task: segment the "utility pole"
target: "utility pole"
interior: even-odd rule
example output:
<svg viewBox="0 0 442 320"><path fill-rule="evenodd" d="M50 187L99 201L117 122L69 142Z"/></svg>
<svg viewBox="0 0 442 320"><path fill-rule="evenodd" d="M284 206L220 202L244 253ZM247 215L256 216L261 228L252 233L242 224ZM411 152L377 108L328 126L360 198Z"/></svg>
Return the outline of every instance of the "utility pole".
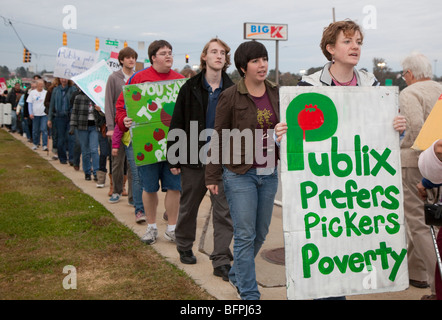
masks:
<svg viewBox="0 0 442 320"><path fill-rule="evenodd" d="M335 14L335 9L333 6L332 11L333 23L337 22L336 21Z"/></svg>

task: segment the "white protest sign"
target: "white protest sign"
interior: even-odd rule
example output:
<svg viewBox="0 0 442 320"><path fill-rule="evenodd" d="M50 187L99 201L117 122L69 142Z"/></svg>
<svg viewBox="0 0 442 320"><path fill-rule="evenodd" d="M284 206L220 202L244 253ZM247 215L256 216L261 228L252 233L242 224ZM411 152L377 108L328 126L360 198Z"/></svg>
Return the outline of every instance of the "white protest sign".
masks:
<svg viewBox="0 0 442 320"><path fill-rule="evenodd" d="M105 60L110 68L113 72L117 71L121 69L121 65L119 63L118 58L119 52L113 51L108 52L110 51L99 50L96 54L95 59L96 62L103 60Z"/></svg>
<svg viewBox="0 0 442 320"><path fill-rule="evenodd" d="M100 107L104 114L105 95L105 91L106 85L108 78L112 73L112 71L104 60L101 61L85 72L74 77L72 79L84 93Z"/></svg>
<svg viewBox="0 0 442 320"><path fill-rule="evenodd" d="M69 48L67 47L62 47L58 49L54 71L54 77L69 79L88 70L94 65L95 61L95 53L88 52Z"/></svg>
<svg viewBox="0 0 442 320"><path fill-rule="evenodd" d="M396 87L282 87L280 92L281 120L287 123L289 129L281 144L281 163L283 218L286 264L287 294L289 299L305 299L397 291L407 289L409 283L407 263L406 234L404 223L399 137L392 127L393 118L398 114L398 91Z"/></svg>

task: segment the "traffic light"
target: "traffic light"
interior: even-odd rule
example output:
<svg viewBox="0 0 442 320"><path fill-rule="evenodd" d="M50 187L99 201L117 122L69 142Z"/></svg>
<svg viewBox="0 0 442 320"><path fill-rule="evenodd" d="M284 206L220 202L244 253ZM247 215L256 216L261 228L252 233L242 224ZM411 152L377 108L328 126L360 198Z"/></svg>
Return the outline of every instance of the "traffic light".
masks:
<svg viewBox="0 0 442 320"><path fill-rule="evenodd" d="M98 51L99 49L99 39L100 38L96 37L95 42L95 50Z"/></svg>
<svg viewBox="0 0 442 320"><path fill-rule="evenodd" d="M67 36L66 32L63 32L63 46L67 46Z"/></svg>
<svg viewBox="0 0 442 320"><path fill-rule="evenodd" d="M27 48L24 48L23 51L23 61L24 63L28 63L31 62L31 54Z"/></svg>
<svg viewBox="0 0 442 320"><path fill-rule="evenodd" d="M189 56L187 53L185 57L186 63L189 63Z"/></svg>

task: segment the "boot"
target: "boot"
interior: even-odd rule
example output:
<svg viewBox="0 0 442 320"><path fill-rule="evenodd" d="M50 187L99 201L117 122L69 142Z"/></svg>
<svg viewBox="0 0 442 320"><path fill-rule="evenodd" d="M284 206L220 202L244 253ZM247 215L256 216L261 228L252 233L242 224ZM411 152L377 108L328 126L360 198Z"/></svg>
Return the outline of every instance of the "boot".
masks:
<svg viewBox="0 0 442 320"><path fill-rule="evenodd" d="M122 196L128 196L128 194L126 190L127 175L124 175L123 185L123 189Z"/></svg>
<svg viewBox="0 0 442 320"><path fill-rule="evenodd" d="M108 194L108 196L112 196L113 192L113 185L112 178L112 174L109 173L110 187Z"/></svg>
<svg viewBox="0 0 442 320"><path fill-rule="evenodd" d="M103 188L105 185L106 176L106 172L102 171L97 171L97 182L96 184L97 188Z"/></svg>

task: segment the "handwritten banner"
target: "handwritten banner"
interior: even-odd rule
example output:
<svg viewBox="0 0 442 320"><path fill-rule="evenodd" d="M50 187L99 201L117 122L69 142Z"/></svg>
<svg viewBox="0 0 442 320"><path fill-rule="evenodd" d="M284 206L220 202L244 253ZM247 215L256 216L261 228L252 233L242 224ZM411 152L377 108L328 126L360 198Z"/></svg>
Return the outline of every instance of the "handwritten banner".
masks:
<svg viewBox="0 0 442 320"><path fill-rule="evenodd" d="M178 94L180 89L187 79L174 80L127 85L123 87L123 94L126 106L128 117L132 118L134 125L131 129L131 135L136 165L138 166L155 163L166 160L167 135L169 131L170 123Z"/></svg>
<svg viewBox="0 0 442 320"><path fill-rule="evenodd" d="M104 103L105 105L105 93L106 83L109 77L112 73L112 72L105 60L101 60L100 62L88 70L78 75L73 77L72 79L78 86L94 103L100 107L103 113L105 112Z"/></svg>
<svg viewBox="0 0 442 320"><path fill-rule="evenodd" d="M364 88L316 87L281 87L281 119L287 123L289 129L281 145L281 163L283 218L286 262L287 294L289 299L306 299L405 290L408 286L407 251L405 235L399 139L398 133L393 130L392 121L398 112L398 90L393 87Z"/></svg>
<svg viewBox="0 0 442 320"><path fill-rule="evenodd" d="M67 47L62 47L58 49L54 69L54 77L64 78L67 79L71 79L75 76L80 74L88 70L94 65L95 61L95 53L88 52L69 48Z"/></svg>

